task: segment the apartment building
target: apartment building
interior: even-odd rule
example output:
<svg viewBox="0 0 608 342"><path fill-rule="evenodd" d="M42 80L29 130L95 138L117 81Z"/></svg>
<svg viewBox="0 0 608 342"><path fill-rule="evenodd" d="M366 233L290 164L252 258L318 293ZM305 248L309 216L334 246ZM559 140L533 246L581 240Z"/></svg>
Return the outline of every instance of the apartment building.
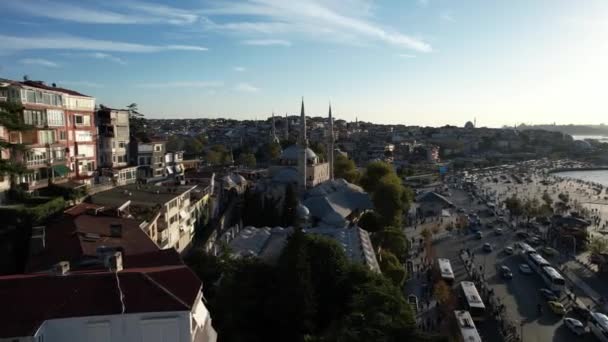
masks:
<svg viewBox="0 0 608 342"><path fill-rule="evenodd" d="M129 141L130 137L129 122L129 111L103 107L96 112L96 118L98 129L98 145L99 167L104 168L119 168L127 166L129 162Z"/></svg>
<svg viewBox="0 0 608 342"><path fill-rule="evenodd" d="M23 105L23 123L33 126L31 130L20 132L8 132L9 142L25 144L29 149L25 152L20 152L13 158L23 161L29 172L22 175L18 181L26 190L33 190L48 186L49 182L60 183L72 177L82 175L90 176L89 172L85 172L79 166L84 163L88 166L92 162L94 167L95 155L86 146L95 144L95 134L79 132L94 132L94 126L91 119L88 127L77 128L73 123L75 116L90 117L95 105L95 98L71 90L58 87L53 83L50 87L41 81L22 81L0 80L0 87L3 91L0 97L0 101L9 101Z"/></svg>
<svg viewBox="0 0 608 342"><path fill-rule="evenodd" d="M91 203L109 208L114 208L142 222L142 228L161 249L174 248L180 253L186 251L190 246L194 236L195 228L200 222L201 217L206 216L204 207L208 201L209 189L199 187L195 185L179 186L166 186L131 184L97 193L91 196Z"/></svg>
<svg viewBox="0 0 608 342"><path fill-rule="evenodd" d="M157 139L152 139L149 141L143 141L133 138L130 143L131 165L137 165L138 179L144 180L147 179L158 179L170 174L166 168L165 158L166 148L166 141Z"/></svg>

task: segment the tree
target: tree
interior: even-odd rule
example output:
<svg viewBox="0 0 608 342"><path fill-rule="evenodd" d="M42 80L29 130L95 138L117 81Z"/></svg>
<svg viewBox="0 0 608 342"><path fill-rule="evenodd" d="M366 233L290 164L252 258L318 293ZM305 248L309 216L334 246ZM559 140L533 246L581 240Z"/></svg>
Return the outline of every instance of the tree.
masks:
<svg viewBox="0 0 608 342"><path fill-rule="evenodd" d="M603 238L598 236L593 236L590 240L588 244L588 248L590 253L593 255L597 255L601 254L608 253L608 239Z"/></svg>
<svg viewBox="0 0 608 342"><path fill-rule="evenodd" d="M381 221L381 219L378 214L372 211L366 211L360 218L358 222L358 226L371 233L379 231L383 228Z"/></svg>
<svg viewBox="0 0 608 342"><path fill-rule="evenodd" d="M256 165L256 159L253 153L241 153L239 157L239 164L245 166L249 168L254 168Z"/></svg>
<svg viewBox="0 0 608 342"><path fill-rule="evenodd" d="M327 155L325 146L323 143L317 142L312 142L309 146L321 160L326 160L326 155Z"/></svg>
<svg viewBox="0 0 608 342"><path fill-rule="evenodd" d="M564 193L560 193L558 196L559 200L566 204L569 202L569 195Z"/></svg>
<svg viewBox="0 0 608 342"><path fill-rule="evenodd" d="M378 259L379 265L381 270L384 275L393 281L394 285L400 288L403 286L406 276L406 272L403 265L396 256L387 250L382 250L379 252Z"/></svg>
<svg viewBox="0 0 608 342"><path fill-rule="evenodd" d="M547 191L545 191L542 196L542 199L544 203L550 207L551 207L553 203L553 199L552 198Z"/></svg>
<svg viewBox="0 0 608 342"><path fill-rule="evenodd" d="M185 154L189 156L196 157L200 156L202 154L204 146L203 145L198 139L194 138L186 138L183 143L183 149Z"/></svg>
<svg viewBox="0 0 608 342"><path fill-rule="evenodd" d="M366 170L362 176L360 181L363 188L369 193L374 193L378 184L378 180L389 174L395 174L394 169L388 164L384 162L380 161L376 161L368 164Z"/></svg>
<svg viewBox="0 0 608 342"><path fill-rule="evenodd" d="M351 183L357 183L360 178L360 174L356 167L355 162L342 155L337 155L334 160L334 174L335 178L342 178Z"/></svg>
<svg viewBox="0 0 608 342"><path fill-rule="evenodd" d="M138 105L135 103L131 103L127 108L129 112L129 128L131 136L144 141L150 141L146 131L146 119L144 118L144 114L139 112Z"/></svg>
<svg viewBox="0 0 608 342"><path fill-rule="evenodd" d="M402 230L398 228L389 226L377 232L372 235L372 239L375 246L380 249L384 249L390 252L394 255L400 260L405 261L408 252L409 246L407 238Z"/></svg>
<svg viewBox="0 0 608 342"><path fill-rule="evenodd" d="M282 224L286 227L295 225L296 209L298 203L297 192L293 185L291 184L286 186L285 193L285 198L284 203Z"/></svg>
<svg viewBox="0 0 608 342"><path fill-rule="evenodd" d="M447 285L445 281L441 280L435 284L433 294L434 296L440 304L444 304L448 302L451 296L451 290L449 286Z"/></svg>
<svg viewBox="0 0 608 342"><path fill-rule="evenodd" d="M523 205L520 199L519 199L515 194L508 198L504 201L505 206L509 211L512 216L517 217L521 216L523 213Z"/></svg>
<svg viewBox="0 0 608 342"><path fill-rule="evenodd" d="M169 137L166 145L166 149L169 151L183 151L184 149L184 140L182 137L173 135Z"/></svg>
<svg viewBox="0 0 608 342"><path fill-rule="evenodd" d="M0 175L8 175L10 180L10 185L11 189L14 189L17 183L17 177L28 171L27 169L20 160L16 160L19 153L25 153L28 149L24 144L14 143L4 140L0 140L0 151L5 150L9 151L10 155L9 160L0 158ZM10 132L22 132L31 129L31 127L22 123L20 119L20 114L23 109L21 105L11 102L0 102L0 125Z"/></svg>
<svg viewBox="0 0 608 342"><path fill-rule="evenodd" d="M425 228L421 231L421 235L425 241L428 240L430 240L433 234L432 233L428 228Z"/></svg>
<svg viewBox="0 0 608 342"><path fill-rule="evenodd" d="M529 223L532 218L538 216L540 213L540 205L539 200L535 198L531 200L527 198L523 204L522 209L523 213L526 217L527 222Z"/></svg>

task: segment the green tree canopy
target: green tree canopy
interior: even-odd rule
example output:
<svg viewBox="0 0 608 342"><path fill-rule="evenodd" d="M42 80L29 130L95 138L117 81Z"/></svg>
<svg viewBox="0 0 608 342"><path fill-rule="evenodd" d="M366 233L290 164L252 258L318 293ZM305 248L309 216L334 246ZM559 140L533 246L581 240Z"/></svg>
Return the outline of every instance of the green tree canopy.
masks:
<svg viewBox="0 0 608 342"><path fill-rule="evenodd" d="M337 155L334 160L334 174L335 178L342 178L351 183L357 183L360 178L360 174L356 167L355 163L350 159L342 155Z"/></svg>
<svg viewBox="0 0 608 342"><path fill-rule="evenodd" d="M409 247L409 244L404 232L400 228L388 226L372 235L372 240L375 247L380 249L384 249L390 252L394 255L400 260L403 261L406 259Z"/></svg>
<svg viewBox="0 0 608 342"><path fill-rule="evenodd" d="M378 254L378 260L382 273L387 277L392 280L395 285L400 288L403 286L406 276L405 269L403 265L395 255L389 251L382 249Z"/></svg>
<svg viewBox="0 0 608 342"><path fill-rule="evenodd" d="M251 153L245 152L247 153L242 153L239 155L238 162L239 164L249 168L254 168L256 165L256 159L253 153Z"/></svg>
<svg viewBox="0 0 608 342"><path fill-rule="evenodd" d="M518 217L522 215L523 213L523 204L521 200L515 195L510 196L512 197L507 198L504 202L505 206L509 211L512 216Z"/></svg>
<svg viewBox="0 0 608 342"><path fill-rule="evenodd" d="M361 177L361 186L369 193L375 192L378 182L378 180L387 175L391 174L395 174L394 168L388 164L384 162L380 161L376 161L368 164L365 171Z"/></svg>
<svg viewBox="0 0 608 342"><path fill-rule="evenodd" d="M380 216L376 213L372 211L366 211L360 218L358 222L358 226L369 232L377 232L383 228L382 224L382 220Z"/></svg>

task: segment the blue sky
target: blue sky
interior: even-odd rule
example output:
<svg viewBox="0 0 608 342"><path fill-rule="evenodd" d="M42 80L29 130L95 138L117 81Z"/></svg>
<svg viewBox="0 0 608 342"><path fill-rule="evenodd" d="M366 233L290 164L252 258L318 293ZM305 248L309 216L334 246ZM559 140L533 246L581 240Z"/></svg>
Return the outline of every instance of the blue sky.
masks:
<svg viewBox="0 0 608 342"><path fill-rule="evenodd" d="M68 87L96 97L100 103L116 108L136 101L147 116L157 118L210 117L265 118L274 110L277 114L298 113L300 96L304 96L308 115L326 115L329 100L338 118L413 125L463 124L474 117L481 126L496 126L519 123L599 123L608 121L606 95L608 70L608 1L532 0L487 1L417 0L281 0L181 1L139 0L73 1L22 0L0 2L0 77L20 79L23 75Z"/></svg>

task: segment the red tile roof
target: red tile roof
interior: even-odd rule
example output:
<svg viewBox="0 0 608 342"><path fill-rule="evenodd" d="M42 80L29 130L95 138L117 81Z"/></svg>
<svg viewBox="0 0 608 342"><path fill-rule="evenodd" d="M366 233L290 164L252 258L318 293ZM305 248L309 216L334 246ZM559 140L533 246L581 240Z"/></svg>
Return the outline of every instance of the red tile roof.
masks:
<svg viewBox="0 0 608 342"><path fill-rule="evenodd" d="M119 291L114 273L104 270L76 271L63 276L47 274L14 275L0 277L0 301L4 309L0 311L0 338L23 336L32 336L38 328L45 320L62 318L120 314L122 310ZM128 269L118 272L120 287L124 296L125 313L163 312L172 311L191 311L201 289L201 282L188 267L182 265Z"/></svg>
<svg viewBox="0 0 608 342"><path fill-rule="evenodd" d="M58 87L49 86L40 82L41 81L25 81L21 82L18 82L19 84L31 87L47 90L55 91L64 93L70 95L85 97L90 97L92 96L85 95L75 91L69 89Z"/></svg>
<svg viewBox="0 0 608 342"><path fill-rule="evenodd" d="M155 252L159 250L157 246L139 226L139 221L129 219L106 216L81 215L74 218L66 217L46 227L46 245L43 251L29 258L26 268L27 273L47 270L60 261L70 261L76 269L80 262L97 258L96 252L98 247L102 246L109 247L120 247L124 257L140 254ZM110 237L110 224L122 224L122 237Z"/></svg>

